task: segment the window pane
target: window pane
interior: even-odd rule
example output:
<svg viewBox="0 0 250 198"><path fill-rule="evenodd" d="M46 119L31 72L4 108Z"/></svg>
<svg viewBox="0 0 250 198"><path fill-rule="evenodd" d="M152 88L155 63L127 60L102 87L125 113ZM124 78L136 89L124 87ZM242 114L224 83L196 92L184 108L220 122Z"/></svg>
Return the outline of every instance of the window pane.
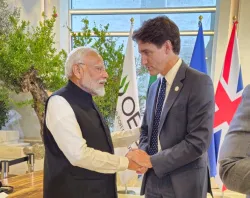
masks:
<svg viewBox="0 0 250 198"><path fill-rule="evenodd" d="M181 44L180 57L189 65L190 63L194 47L195 42L196 40L196 36L181 36ZM204 40L205 46L206 55L207 59L206 58L207 65L207 69L210 75L211 67L211 62L212 50L213 40L213 36L204 36ZM125 54L128 37L112 37L112 39L114 39L116 41L117 47L121 45L122 44L124 45L123 52L123 54ZM138 46L135 41L134 44L134 51L135 55L136 63L139 67L140 64L140 56L138 50ZM92 43L90 43L89 48L93 43L95 41L92 41Z"/></svg>
<svg viewBox="0 0 250 198"><path fill-rule="evenodd" d="M166 0L167 3L166 4L167 7L194 7L211 6L216 6L216 0Z"/></svg>
<svg viewBox="0 0 250 198"><path fill-rule="evenodd" d="M102 24L104 25L109 24L109 31L113 32L118 31L129 31L130 27L130 20L132 16L134 19L134 29L138 29L144 21L155 17L160 15L154 14L132 14L134 15L128 14L130 15L72 15L72 30L75 31L81 31L83 25L84 24L80 21L85 18L89 19L90 27L94 27L94 23L98 24ZM181 31L186 30L198 30L198 26L199 16L202 15L203 17L203 29L206 30L213 30L214 28L214 13L188 13L186 14L164 14L167 16L175 22L178 26Z"/></svg>
<svg viewBox="0 0 250 198"><path fill-rule="evenodd" d="M145 70L143 70L141 64L140 55L138 52L138 46L134 41L134 46L135 58L137 73L137 78L138 92L141 110L142 115L143 114L145 105L145 99L148 87L149 77L148 73L146 72L141 72ZM181 36L181 45L180 56L189 66L192 55L196 38L196 36ZM211 60L212 52L213 36L204 36L204 40L206 53L207 60L206 58L208 74L210 75L211 73ZM125 54L128 37L113 37L111 38L116 40L117 47L121 45L122 44L124 45L123 54ZM90 43L89 48L92 44L94 43Z"/></svg>
<svg viewBox="0 0 250 198"><path fill-rule="evenodd" d="M72 9L102 9L123 8L155 8L174 7L192 7L211 6L215 6L216 4L216 0L73 0L71 1Z"/></svg>
<svg viewBox="0 0 250 198"><path fill-rule="evenodd" d="M181 44L180 57L189 65L190 63L193 51L195 42L196 40L196 36L182 36L181 39ZM204 36L205 51L206 55L207 70L209 75L211 74L211 64L212 52L213 40L213 36Z"/></svg>

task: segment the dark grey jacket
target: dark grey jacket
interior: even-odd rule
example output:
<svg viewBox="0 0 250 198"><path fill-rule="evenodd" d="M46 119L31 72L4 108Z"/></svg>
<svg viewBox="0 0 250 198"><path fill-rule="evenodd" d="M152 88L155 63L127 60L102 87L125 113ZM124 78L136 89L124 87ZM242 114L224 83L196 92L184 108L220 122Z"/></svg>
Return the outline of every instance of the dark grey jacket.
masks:
<svg viewBox="0 0 250 198"><path fill-rule="evenodd" d="M228 189L242 193L247 194L249 198L250 198L250 84L244 89L242 100L231 122L229 130L225 137L224 141L220 150L219 158L220 170L220 176L223 182Z"/></svg>
<svg viewBox="0 0 250 198"><path fill-rule="evenodd" d="M214 108L214 93L213 84L210 77L189 67L183 62L178 71L172 85L162 113L159 128L159 138L162 150L151 157L153 168L156 174L159 178L163 178L168 175L171 179L176 198L203 198L207 197L207 191L210 190L207 158L207 151L210 143L213 130ZM155 109L155 105L158 93L159 79L149 88L145 114L141 129L141 134L139 148L147 152L152 132L153 121ZM145 194L145 187L147 176L145 173L141 194Z"/></svg>

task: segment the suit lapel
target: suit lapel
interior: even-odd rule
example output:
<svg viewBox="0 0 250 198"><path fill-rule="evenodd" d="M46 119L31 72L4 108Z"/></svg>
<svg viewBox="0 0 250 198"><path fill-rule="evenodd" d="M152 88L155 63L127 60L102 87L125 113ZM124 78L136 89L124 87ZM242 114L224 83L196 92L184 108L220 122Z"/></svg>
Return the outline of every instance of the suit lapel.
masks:
<svg viewBox="0 0 250 198"><path fill-rule="evenodd" d="M147 106L149 114L150 114L149 121L149 131L148 129L149 133L149 137L151 137L152 132L153 122L155 114L156 103L157 101L158 93L160 85L160 79L156 79L158 80L153 84L152 85L152 92L150 89L149 99L148 104L151 104Z"/></svg>
<svg viewBox="0 0 250 198"><path fill-rule="evenodd" d="M158 131L160 135L160 133L162 128L165 120L168 114L168 113L171 108L177 97L180 93L182 89L183 85L182 81L185 77L185 73L187 68L186 64L183 61L177 73L170 90L166 101L163 108L160 120L159 126L159 130Z"/></svg>

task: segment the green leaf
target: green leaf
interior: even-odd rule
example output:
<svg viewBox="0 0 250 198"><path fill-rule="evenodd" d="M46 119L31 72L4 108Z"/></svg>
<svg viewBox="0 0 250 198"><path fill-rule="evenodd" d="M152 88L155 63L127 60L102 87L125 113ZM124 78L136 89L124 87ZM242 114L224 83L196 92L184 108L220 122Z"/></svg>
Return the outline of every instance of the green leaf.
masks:
<svg viewBox="0 0 250 198"><path fill-rule="evenodd" d="M125 86L124 91L125 94L127 90L129 85L129 81Z"/></svg>
<svg viewBox="0 0 250 198"><path fill-rule="evenodd" d="M121 84L119 88L120 90L124 85L126 81L127 77L127 76L125 76L122 80Z"/></svg>

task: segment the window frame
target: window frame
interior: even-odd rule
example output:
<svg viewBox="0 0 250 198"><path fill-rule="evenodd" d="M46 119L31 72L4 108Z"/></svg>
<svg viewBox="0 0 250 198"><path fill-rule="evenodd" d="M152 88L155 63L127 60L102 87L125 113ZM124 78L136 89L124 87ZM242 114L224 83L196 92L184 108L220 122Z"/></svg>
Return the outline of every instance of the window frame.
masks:
<svg viewBox="0 0 250 198"><path fill-rule="evenodd" d="M72 8L71 4L72 0L68 0L69 4L68 14L69 26L71 29L72 27L71 23L72 25L71 19L72 21L72 15L109 15L113 14L117 15L132 14L168 14L195 13L216 13L216 6L212 6L192 7L180 7L158 8L137 8L128 9L130 8L123 9L117 8L119 9L72 9ZM129 35L129 31L108 31L109 37L128 37ZM197 26L197 30L180 30L180 35L183 36L197 36L198 32L198 24ZM203 30L204 37L205 36L212 36L214 41L214 34L215 34L214 30ZM210 64L208 74L212 75L211 74L214 69L214 65ZM72 38L70 33L69 36L69 49L72 49ZM80 31L75 31L74 33L78 33ZM198 19L197 19L197 25L198 23ZM95 36L93 33L91 34Z"/></svg>

